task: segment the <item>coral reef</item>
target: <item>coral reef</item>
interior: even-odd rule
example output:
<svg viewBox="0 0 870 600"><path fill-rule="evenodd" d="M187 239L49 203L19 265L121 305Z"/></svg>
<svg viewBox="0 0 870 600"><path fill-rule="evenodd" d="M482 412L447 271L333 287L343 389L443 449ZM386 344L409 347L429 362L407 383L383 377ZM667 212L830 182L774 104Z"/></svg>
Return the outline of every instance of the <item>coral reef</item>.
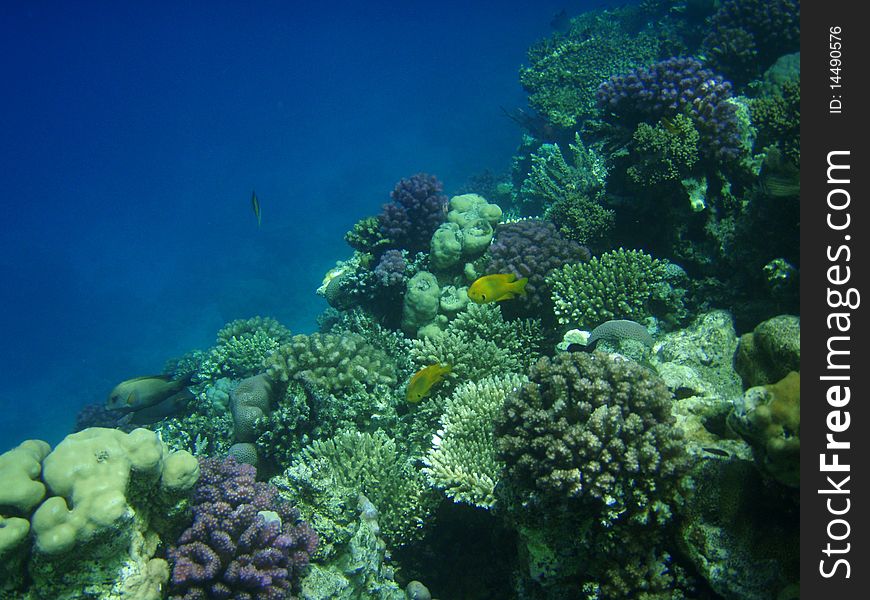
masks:
<svg viewBox="0 0 870 600"><path fill-rule="evenodd" d="M640 321L657 312L661 316L682 313L681 294L667 282L666 264L638 250L625 250L620 248L596 257L585 263L568 264L551 272L546 281L551 290L555 313L560 324L590 329L608 320L621 319Z"/></svg>
<svg viewBox="0 0 870 600"><path fill-rule="evenodd" d="M196 381L212 381L222 377L243 378L259 374L263 369L264 361L281 345L289 341L291 334L288 329L272 318L255 317L250 319L242 319L230 322L218 332L216 343L204 356L197 372Z"/></svg>
<svg viewBox="0 0 870 600"><path fill-rule="evenodd" d="M433 505L433 497L422 474L414 468L412 461L398 449L395 441L381 431L371 433L346 430L328 439L314 441L302 450L283 476L290 484L293 501L305 512L316 513L323 507L333 504L337 498L364 494L377 509L380 516L378 520L383 536L395 548L420 537L424 524L428 521ZM306 500L314 498L315 503L305 508ZM313 523L316 528L319 523L314 519Z"/></svg>
<svg viewBox="0 0 870 600"><path fill-rule="evenodd" d="M431 237L440 224L445 222L447 197L442 194L443 186L435 177L424 173L419 173L397 183L391 194L392 202L384 205L379 220L380 233L391 242L389 246L413 252L428 250Z"/></svg>
<svg viewBox="0 0 870 600"><path fill-rule="evenodd" d="M487 508L491 507L495 502L494 490L503 466L496 458L493 429L494 421L500 413L507 395L517 390L528 379L516 374L487 377L477 382L470 382L460 385L446 403L439 430L433 437L431 450L424 459L425 466L423 470L431 484L443 490L445 494L456 502Z"/></svg>
<svg viewBox="0 0 870 600"><path fill-rule="evenodd" d="M610 76L622 73L636 66L653 62L657 57L661 43L659 34L653 29L640 31L633 35L624 30L619 20L596 13L588 13L577 18L568 35L545 39L532 46L528 52L529 66L520 69L520 82L529 94L529 105L548 119L553 125L575 131L583 120L597 114L595 96L597 85Z"/></svg>
<svg viewBox="0 0 870 600"><path fill-rule="evenodd" d="M562 354L553 359L542 357L529 373L530 382L508 397L495 429L498 457L507 464L506 478L524 503L571 498L585 499L604 520L628 519L646 522L657 501L666 498L668 487L684 467L681 432L673 427L674 420L670 413L671 396L663 381L633 362L612 358L600 352Z"/></svg>
<svg viewBox="0 0 870 600"><path fill-rule="evenodd" d="M82 599L89 597L135 597L144 600L159 600L169 572L164 560L155 557L158 546L183 516L185 497L200 475L197 461L188 452L171 452L155 433L140 428L128 433L112 429L90 428L68 436L52 451L46 442L31 440L0 456L0 475L6 483L0 502L3 524L0 530L0 550L4 565L0 572L4 577L0 590L16 590L26 595L15 597Z"/></svg>
<svg viewBox="0 0 870 600"><path fill-rule="evenodd" d="M639 123L633 135L632 152L632 164L627 170L627 175L635 184L643 186L653 186L665 181L679 181L690 177L699 159L698 151L699 135L691 119L680 112L671 120L661 120L654 126L644 123Z"/></svg>
<svg viewBox="0 0 870 600"><path fill-rule="evenodd" d="M279 497L276 488L265 483L255 481L256 471L252 466L240 464L231 458L222 460L211 458L200 460L201 478L195 489L192 502L193 524L181 534L176 546L169 549L168 556L172 566L170 600L194 600L200 598L286 598L299 591L301 579L318 544L318 537L308 524L300 520L298 511Z"/></svg>
<svg viewBox="0 0 870 600"><path fill-rule="evenodd" d="M485 268L486 274L509 273L519 278L527 277L526 296L512 300L509 304L505 303L503 309L512 316L534 316L542 319L545 324L553 320L550 292L545 278L549 272L566 264L589 259L589 251L577 243L562 237L551 222L528 219L500 225L497 229L496 238L488 251L489 261Z"/></svg>
<svg viewBox="0 0 870 600"><path fill-rule="evenodd" d="M725 0L711 18L709 24L709 32L702 44L702 50L712 65L736 81L745 83L759 75L781 55L798 50L800 38L800 0Z"/></svg>
<svg viewBox="0 0 870 600"><path fill-rule="evenodd" d="M744 115L738 102L734 101L731 84L693 58L670 58L650 66L612 77L601 85L597 93L599 103L607 112L608 118L635 123L664 118L673 118L680 113L687 114L699 135L699 150L705 159L720 162L734 161L743 158L751 147Z"/></svg>

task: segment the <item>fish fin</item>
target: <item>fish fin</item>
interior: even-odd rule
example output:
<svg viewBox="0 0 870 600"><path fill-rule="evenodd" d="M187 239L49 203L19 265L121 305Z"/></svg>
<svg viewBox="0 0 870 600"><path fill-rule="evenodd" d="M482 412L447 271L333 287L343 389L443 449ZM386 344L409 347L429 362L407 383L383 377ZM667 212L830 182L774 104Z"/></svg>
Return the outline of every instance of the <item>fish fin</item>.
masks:
<svg viewBox="0 0 870 600"><path fill-rule="evenodd" d="M172 378L170 376L162 374L156 375L148 375L135 377L124 381L123 383L135 382L152 379L161 379L165 381L171 381Z"/></svg>

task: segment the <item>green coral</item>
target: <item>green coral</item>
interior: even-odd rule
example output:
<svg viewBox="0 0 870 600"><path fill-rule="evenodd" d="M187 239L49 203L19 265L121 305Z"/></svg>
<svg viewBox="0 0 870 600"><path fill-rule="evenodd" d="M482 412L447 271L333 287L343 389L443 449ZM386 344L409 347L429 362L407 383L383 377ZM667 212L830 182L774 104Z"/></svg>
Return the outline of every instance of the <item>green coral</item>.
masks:
<svg viewBox="0 0 870 600"><path fill-rule="evenodd" d="M438 314L440 298L440 289L437 279L433 274L426 271L421 271L414 275L408 282L403 304L402 330L409 335L417 335L418 330L434 321Z"/></svg>
<svg viewBox="0 0 870 600"><path fill-rule="evenodd" d="M752 121L758 131L757 144L762 147L772 144L779 146L786 157L796 166L800 167L800 79L785 81L775 92L753 99L749 104Z"/></svg>
<svg viewBox="0 0 870 600"><path fill-rule="evenodd" d="M384 536L392 545L399 546L419 537L425 523L429 520L434 501L422 473L414 468L413 462L399 451L395 441L381 431L370 433L343 431L329 439L314 441L300 452L298 457L284 475L294 482L306 480L300 487L320 489L327 495L346 495L350 489L356 495L361 493L368 497L379 512L379 523Z"/></svg>
<svg viewBox="0 0 870 600"><path fill-rule="evenodd" d="M652 26L630 35L613 16L600 13L588 13L577 18L567 36L558 35L541 41L530 48L528 55L530 66L520 69L520 82L529 94L529 105L556 125L568 129L576 129L583 120L597 114L596 93L599 85L611 76L627 72L635 67L653 62L657 58L660 44L659 37Z"/></svg>
<svg viewBox="0 0 870 600"><path fill-rule="evenodd" d="M490 376L478 382L468 382L458 387L447 401L439 430L433 438L433 446L423 461L426 466L423 470L432 484L444 490L445 494L457 502L488 508L495 503L494 490L503 466L496 458L493 430L493 424L504 403L506 396L521 386L528 379L516 374Z"/></svg>
<svg viewBox="0 0 870 600"><path fill-rule="evenodd" d="M359 252L369 254L376 254L385 249L391 244L390 240L384 236L380 229L380 225L378 217L374 216L370 216L362 219L355 224L351 230L345 234L344 239L353 249Z"/></svg>
<svg viewBox="0 0 870 600"><path fill-rule="evenodd" d="M605 321L616 319L641 321L652 313L651 302L662 299L673 308L678 301L666 280L667 276L666 263L653 258L639 250L625 250L620 248L583 263L569 264L551 272L547 279L555 306L555 312L561 324L590 329Z"/></svg>
<svg viewBox="0 0 870 600"><path fill-rule="evenodd" d="M288 329L272 318L255 317L250 319L243 319L230 322L217 333L216 345L207 352L199 366L198 381L214 380L221 377L242 378L253 376L263 371L265 361L280 345L289 341L291 334Z"/></svg>
<svg viewBox="0 0 870 600"><path fill-rule="evenodd" d="M372 392L378 384L390 386L396 383L396 367L386 354L365 341L360 335L347 333L343 335L314 333L309 335L296 335L287 343L283 345L270 357L267 372L273 381L286 383L293 379L302 379L332 394L340 395L356 391Z"/></svg>
<svg viewBox="0 0 870 600"><path fill-rule="evenodd" d="M698 147L699 135L690 118L683 114L678 114L669 122L660 121L654 126L644 123L639 124L633 135L631 165L626 172L629 178L635 183L641 185L653 185L666 181L678 181L689 177L699 158Z"/></svg>

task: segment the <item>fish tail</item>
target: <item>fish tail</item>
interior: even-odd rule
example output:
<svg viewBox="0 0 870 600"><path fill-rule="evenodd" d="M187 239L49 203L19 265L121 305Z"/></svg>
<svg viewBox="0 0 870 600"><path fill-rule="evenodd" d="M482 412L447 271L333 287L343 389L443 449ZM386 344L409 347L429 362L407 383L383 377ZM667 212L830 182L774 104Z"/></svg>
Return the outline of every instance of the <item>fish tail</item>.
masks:
<svg viewBox="0 0 870 600"><path fill-rule="evenodd" d="M511 291L519 295L524 296L528 293L525 290L526 284L528 283L528 279L529 278L525 277L518 280L511 285L512 289Z"/></svg>

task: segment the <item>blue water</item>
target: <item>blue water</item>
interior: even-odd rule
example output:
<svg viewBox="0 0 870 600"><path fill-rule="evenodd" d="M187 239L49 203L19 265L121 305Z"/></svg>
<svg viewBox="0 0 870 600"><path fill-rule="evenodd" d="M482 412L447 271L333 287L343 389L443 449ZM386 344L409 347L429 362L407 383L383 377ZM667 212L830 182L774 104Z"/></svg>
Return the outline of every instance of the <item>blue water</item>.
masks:
<svg viewBox="0 0 870 600"><path fill-rule="evenodd" d="M573 14L584 10L583 2L508 2L182 2L146 3L76 2L4 3L0 11L0 70L5 91L0 96L0 193L3 202L0 236L0 452L31 436L56 442L69 432L80 405L103 401L117 380L160 371L168 358L211 345L217 330L229 319L273 315L296 332L311 332L325 303L313 293L327 269L350 253L341 236L360 217L378 213L396 180L422 170L439 176L449 192L482 170L505 171L521 134L500 110L526 105L516 74L530 44L550 33L549 20L563 7ZM249 202L254 187L261 201L263 223L259 230Z"/></svg>

